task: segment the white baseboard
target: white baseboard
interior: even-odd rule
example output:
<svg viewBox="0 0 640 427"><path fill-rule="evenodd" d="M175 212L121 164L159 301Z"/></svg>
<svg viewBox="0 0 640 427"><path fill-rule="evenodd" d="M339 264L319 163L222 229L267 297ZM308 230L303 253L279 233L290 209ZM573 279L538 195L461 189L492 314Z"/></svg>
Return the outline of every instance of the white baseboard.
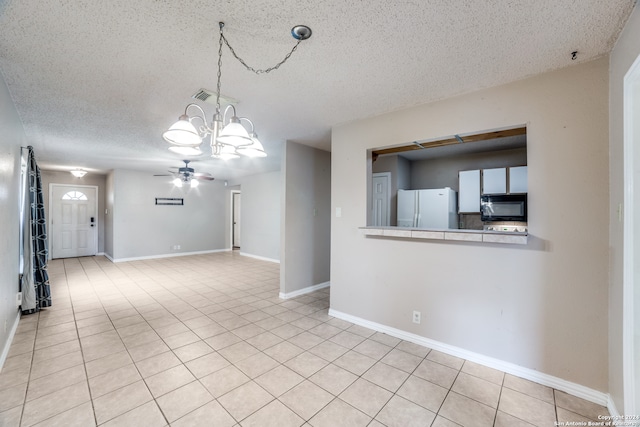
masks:
<svg viewBox="0 0 640 427"><path fill-rule="evenodd" d="M613 400L609 394L608 398L608 402L607 405L606 405L610 415L615 417L619 417L621 415L618 411L616 406Z"/></svg>
<svg viewBox="0 0 640 427"><path fill-rule="evenodd" d="M176 257L196 255L213 253L226 252L230 251L230 249L219 249L217 250L197 251L193 252L189 252L175 253L155 255L145 256L140 257L120 258L113 258L105 253L105 255L108 259L114 263L133 261L144 260L156 259Z"/></svg>
<svg viewBox="0 0 640 427"><path fill-rule="evenodd" d="M15 320L8 337L7 341L0 357L0 372L1 372L10 350L11 345L16 332L18 327L21 314L19 313Z"/></svg>
<svg viewBox="0 0 640 427"><path fill-rule="evenodd" d="M614 406L608 394L550 375L528 368L473 352L391 327L373 322L329 308L329 315L374 330L442 352L451 355L458 357L526 379L567 393L606 407Z"/></svg>
<svg viewBox="0 0 640 427"><path fill-rule="evenodd" d="M239 252L241 256L244 256L260 260L276 263L280 264L280 260L269 258L251 254L246 253L242 252Z"/></svg>
<svg viewBox="0 0 640 427"><path fill-rule="evenodd" d="M330 282L324 282L319 284L303 288L292 292L287 293L279 292L279 299L288 299L313 292L330 286Z"/></svg>

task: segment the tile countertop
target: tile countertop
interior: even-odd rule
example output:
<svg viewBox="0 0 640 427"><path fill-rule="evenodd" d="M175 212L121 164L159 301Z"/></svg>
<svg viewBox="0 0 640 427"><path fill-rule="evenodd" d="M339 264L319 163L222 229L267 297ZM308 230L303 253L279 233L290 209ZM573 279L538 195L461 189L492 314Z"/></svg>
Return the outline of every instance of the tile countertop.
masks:
<svg viewBox="0 0 640 427"><path fill-rule="evenodd" d="M493 231L461 229L417 229L402 227L376 227L366 226L358 229L366 236L388 237L414 239L442 240L475 242L488 243L512 244L527 245L528 233L524 232L515 232Z"/></svg>

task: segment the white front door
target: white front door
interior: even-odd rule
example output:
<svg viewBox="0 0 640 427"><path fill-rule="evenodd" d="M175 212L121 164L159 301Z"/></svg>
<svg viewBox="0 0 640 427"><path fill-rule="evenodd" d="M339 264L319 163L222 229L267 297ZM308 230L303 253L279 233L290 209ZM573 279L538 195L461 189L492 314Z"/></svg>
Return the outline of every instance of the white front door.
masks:
<svg viewBox="0 0 640 427"><path fill-rule="evenodd" d="M386 172L381 173L374 173L372 176L372 222L371 226L386 226L390 225L390 200L389 196L390 178L390 173Z"/></svg>
<svg viewBox="0 0 640 427"><path fill-rule="evenodd" d="M64 258L95 255L97 251L97 187L91 186L76 186L57 184L50 184L50 212L51 220L49 233L51 237L51 258Z"/></svg>

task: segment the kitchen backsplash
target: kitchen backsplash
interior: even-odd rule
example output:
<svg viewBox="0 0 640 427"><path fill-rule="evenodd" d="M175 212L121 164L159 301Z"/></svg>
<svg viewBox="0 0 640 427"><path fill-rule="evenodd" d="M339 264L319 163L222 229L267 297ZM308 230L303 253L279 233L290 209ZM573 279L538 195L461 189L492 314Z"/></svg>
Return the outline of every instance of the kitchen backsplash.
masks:
<svg viewBox="0 0 640 427"><path fill-rule="evenodd" d="M472 213L470 214L459 214L459 229L483 230L485 225L490 225L494 226L507 225L521 226L527 228L527 223L511 221L505 221L485 222L481 221L481 215L478 213Z"/></svg>

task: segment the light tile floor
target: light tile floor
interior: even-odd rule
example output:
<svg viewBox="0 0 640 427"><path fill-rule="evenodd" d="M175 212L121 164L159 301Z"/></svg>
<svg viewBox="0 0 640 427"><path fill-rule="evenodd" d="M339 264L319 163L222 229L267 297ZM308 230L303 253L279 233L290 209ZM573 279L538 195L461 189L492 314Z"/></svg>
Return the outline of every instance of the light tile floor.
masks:
<svg viewBox="0 0 640 427"><path fill-rule="evenodd" d="M113 264L102 256L51 261L49 267L54 307L22 318L0 377L0 425L5 426L220 426L388 426L553 426L555 421L589 421L608 413L605 408L556 390L328 316L329 288L290 300L279 300L279 266L232 252Z"/></svg>

